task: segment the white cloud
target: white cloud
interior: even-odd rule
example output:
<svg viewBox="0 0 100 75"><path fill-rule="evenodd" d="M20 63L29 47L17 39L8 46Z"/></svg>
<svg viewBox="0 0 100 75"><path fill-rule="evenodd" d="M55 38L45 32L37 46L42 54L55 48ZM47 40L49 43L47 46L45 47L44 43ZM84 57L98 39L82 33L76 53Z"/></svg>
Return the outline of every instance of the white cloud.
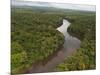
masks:
<svg viewBox="0 0 100 75"><path fill-rule="evenodd" d="M82 10L95 11L96 10L95 6L91 5L85 5L73 4L69 4L65 3L67 4L63 3L59 3L47 2L42 2L30 1L24 0L26 1L18 0L12 0L12 5L23 5L36 6L40 6L53 7L59 8L70 9Z"/></svg>
<svg viewBox="0 0 100 75"><path fill-rule="evenodd" d="M71 9L84 10L95 11L95 6L91 5L85 5L73 4L66 4L62 3L64 4L60 3L62 4L58 3L51 3L50 2L51 6L58 8Z"/></svg>

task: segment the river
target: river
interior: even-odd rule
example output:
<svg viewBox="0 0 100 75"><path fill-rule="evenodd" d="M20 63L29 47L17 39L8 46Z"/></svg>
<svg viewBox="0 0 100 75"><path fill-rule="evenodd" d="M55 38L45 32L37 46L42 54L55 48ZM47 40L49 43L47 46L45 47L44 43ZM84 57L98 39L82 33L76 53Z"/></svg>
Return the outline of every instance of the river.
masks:
<svg viewBox="0 0 100 75"><path fill-rule="evenodd" d="M68 27L72 24L70 22L65 19L63 19L63 24L59 27L56 29L63 34L65 38L65 41L62 48L61 46L58 51L54 53L50 56L49 56L47 60L44 60L45 62L38 63L34 65L27 71L24 73L36 73L49 72L53 72L53 68L54 70L56 66L61 63L66 59L64 58L68 58L66 57L74 53L80 46L81 41L75 37L71 36L67 31Z"/></svg>

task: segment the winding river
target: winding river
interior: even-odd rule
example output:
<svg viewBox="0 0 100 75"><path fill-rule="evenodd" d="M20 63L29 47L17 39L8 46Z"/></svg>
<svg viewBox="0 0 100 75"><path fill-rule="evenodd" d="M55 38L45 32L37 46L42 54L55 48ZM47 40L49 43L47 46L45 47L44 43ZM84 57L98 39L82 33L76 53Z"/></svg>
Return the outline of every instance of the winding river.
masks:
<svg viewBox="0 0 100 75"><path fill-rule="evenodd" d="M53 72L53 68L54 70L56 66L64 61L66 57L74 53L80 46L81 41L75 37L71 36L67 31L67 30L71 23L69 22L65 19L63 19L63 24L59 27L56 29L63 34L65 38L65 43L64 41L63 47L60 47L59 50L49 57L48 60L47 60L43 63L44 62L40 63L36 64L36 65L31 67L28 71L25 72L27 73L37 73L41 72L39 73L46 72Z"/></svg>

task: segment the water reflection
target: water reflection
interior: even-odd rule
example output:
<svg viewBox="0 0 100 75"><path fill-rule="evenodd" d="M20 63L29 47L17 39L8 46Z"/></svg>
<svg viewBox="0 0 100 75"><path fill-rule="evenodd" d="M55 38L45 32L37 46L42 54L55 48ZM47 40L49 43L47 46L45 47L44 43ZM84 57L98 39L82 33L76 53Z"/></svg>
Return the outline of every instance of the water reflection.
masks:
<svg viewBox="0 0 100 75"><path fill-rule="evenodd" d="M69 22L65 19L63 19L63 24L59 27L57 29L59 32L60 30L61 34L62 32L65 37L67 33L68 35L67 30L71 23Z"/></svg>
<svg viewBox="0 0 100 75"><path fill-rule="evenodd" d="M67 30L71 23L69 22L65 19L63 19L63 24L59 27L57 29L59 32L60 30L61 34L62 32L65 37L65 41L63 47L64 45L64 50L69 50L70 48L70 50L74 49L78 49L80 46L80 40L75 37L72 37L67 31Z"/></svg>

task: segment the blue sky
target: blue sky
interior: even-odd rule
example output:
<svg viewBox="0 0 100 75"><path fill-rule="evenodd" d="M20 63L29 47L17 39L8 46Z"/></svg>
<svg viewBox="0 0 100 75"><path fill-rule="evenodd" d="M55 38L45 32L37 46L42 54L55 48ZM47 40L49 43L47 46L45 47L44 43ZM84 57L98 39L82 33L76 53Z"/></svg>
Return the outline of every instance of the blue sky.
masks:
<svg viewBox="0 0 100 75"><path fill-rule="evenodd" d="M95 11L96 9L94 5L84 5L74 4L60 3L46 2L41 2L31 1L23 0L25 1L21 0L12 0L11 4L14 5L21 6L21 5L34 6L39 6L52 7L58 8L71 9L81 10L90 11Z"/></svg>

